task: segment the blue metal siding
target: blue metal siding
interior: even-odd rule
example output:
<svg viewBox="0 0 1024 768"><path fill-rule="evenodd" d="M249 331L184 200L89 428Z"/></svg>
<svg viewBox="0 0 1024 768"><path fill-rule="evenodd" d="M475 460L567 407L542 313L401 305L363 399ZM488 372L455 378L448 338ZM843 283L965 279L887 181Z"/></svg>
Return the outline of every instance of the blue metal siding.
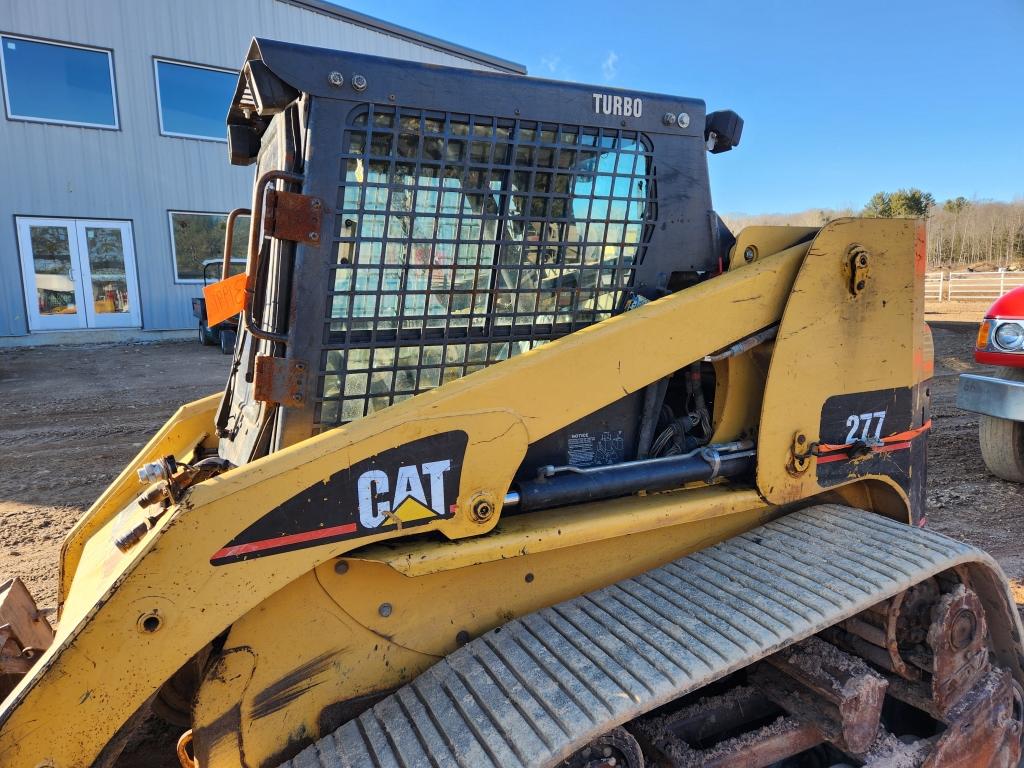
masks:
<svg viewBox="0 0 1024 768"><path fill-rule="evenodd" d="M249 204L253 170L228 165L226 144L160 135L152 57L236 69L254 36L456 66L485 67L479 61L278 0L184 0L140 2L133 0L47 0L5 0L0 32L112 49L120 127L113 131L0 119L0 177L5 188L0 196L0 336L24 335L27 325L15 226L15 216L119 219L132 222L144 329L157 330L188 328L193 324L189 299L200 292L199 285L175 283L167 210L223 211Z"/></svg>

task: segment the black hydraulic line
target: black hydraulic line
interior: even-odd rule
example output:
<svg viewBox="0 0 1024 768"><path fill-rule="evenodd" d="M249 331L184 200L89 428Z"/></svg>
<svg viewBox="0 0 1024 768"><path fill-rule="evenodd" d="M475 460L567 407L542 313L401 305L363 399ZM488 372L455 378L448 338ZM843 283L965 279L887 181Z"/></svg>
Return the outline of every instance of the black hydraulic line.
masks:
<svg viewBox="0 0 1024 768"><path fill-rule="evenodd" d="M516 483L504 501L506 506L514 506L520 511L530 511L629 495L642 491L653 492L674 489L690 482L708 481L717 477L733 477L750 472L755 466L755 451L751 449L723 452L709 447L681 456L675 456L583 469L570 468L548 469L557 473Z"/></svg>
<svg viewBox="0 0 1024 768"><path fill-rule="evenodd" d="M640 433L638 442L637 459L645 459L649 457L658 417L668 386L670 377L665 377L660 380L647 386L645 392Z"/></svg>

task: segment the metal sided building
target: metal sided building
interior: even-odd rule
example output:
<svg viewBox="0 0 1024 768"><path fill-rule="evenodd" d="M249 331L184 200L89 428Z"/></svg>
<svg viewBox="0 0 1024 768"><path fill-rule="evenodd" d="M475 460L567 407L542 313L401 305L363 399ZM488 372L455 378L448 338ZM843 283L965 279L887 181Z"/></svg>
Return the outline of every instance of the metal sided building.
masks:
<svg viewBox="0 0 1024 768"><path fill-rule="evenodd" d="M250 203L253 170L228 164L225 119L242 61L254 36L418 61L524 74L519 65L375 19L320 0L7 0L0 5L0 64L4 105L0 136L0 346L149 337L196 327L190 302L202 289L203 262L221 256L227 211ZM246 224L243 220L236 229L239 254Z"/></svg>

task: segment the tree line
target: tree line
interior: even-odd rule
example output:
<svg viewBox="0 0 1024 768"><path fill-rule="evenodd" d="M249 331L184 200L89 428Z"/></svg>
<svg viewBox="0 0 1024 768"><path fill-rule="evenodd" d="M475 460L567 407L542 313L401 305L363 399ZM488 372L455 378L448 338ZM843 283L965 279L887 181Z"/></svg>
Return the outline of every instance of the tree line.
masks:
<svg viewBox="0 0 1024 768"><path fill-rule="evenodd" d="M938 202L931 194L915 188L875 193L863 209L812 209L790 214L772 214L756 216L736 215L723 217L734 232L751 225L821 226L834 219L851 216L925 218L927 223L927 251L929 268L989 270L1003 269L1024 270L1024 200L1009 202L970 200L962 196Z"/></svg>

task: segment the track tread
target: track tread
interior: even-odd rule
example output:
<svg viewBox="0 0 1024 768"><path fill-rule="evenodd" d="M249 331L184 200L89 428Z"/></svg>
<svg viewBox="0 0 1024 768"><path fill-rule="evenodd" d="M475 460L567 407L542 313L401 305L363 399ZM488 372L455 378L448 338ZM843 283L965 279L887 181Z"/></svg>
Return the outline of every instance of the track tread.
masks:
<svg viewBox="0 0 1024 768"><path fill-rule="evenodd" d="M409 684L285 764L281 768L437 768L441 766L551 766L603 732L872 605L943 569L968 561L991 562L980 550L937 534L844 506L822 505L797 512L639 576L516 619L460 648Z"/></svg>

